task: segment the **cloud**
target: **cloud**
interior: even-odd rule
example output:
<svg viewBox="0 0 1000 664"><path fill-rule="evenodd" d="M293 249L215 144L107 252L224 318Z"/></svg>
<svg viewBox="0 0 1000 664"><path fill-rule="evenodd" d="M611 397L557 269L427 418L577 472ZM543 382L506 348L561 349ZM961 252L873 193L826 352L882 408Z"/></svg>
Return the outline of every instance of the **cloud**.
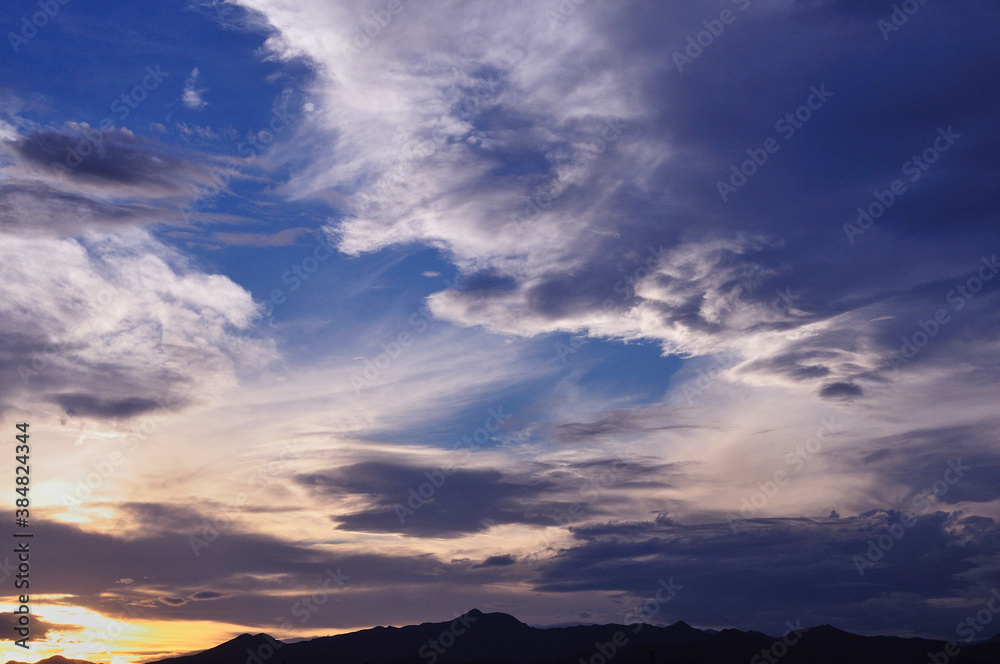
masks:
<svg viewBox="0 0 1000 664"><path fill-rule="evenodd" d="M78 393L58 394L47 396L49 400L61 406L67 415L100 418L128 418L142 413L149 412L159 407L159 403L155 400L130 397L115 400L103 399L90 394Z"/></svg>
<svg viewBox="0 0 1000 664"><path fill-rule="evenodd" d="M516 563L516 557L510 554L504 554L502 555L490 556L481 563L475 565L475 568L494 567L505 567L513 565Z"/></svg>
<svg viewBox="0 0 1000 664"><path fill-rule="evenodd" d="M371 532L391 532L417 537L455 537L484 531L496 524L522 523L540 525L554 523L547 512L557 513L566 507L541 497L551 493L552 483L541 481L523 481L494 470L476 470L456 469L447 474L440 468L420 468L375 461L370 461L324 474L313 474L299 477L298 482L320 493L361 494L367 497L372 506L363 510L331 516L340 530ZM428 487L432 489L426 501L419 494Z"/></svg>
<svg viewBox="0 0 1000 664"><path fill-rule="evenodd" d="M948 296L994 253L998 92L983 84L997 68L991 9L931 3L887 45L873 26L877 11L853 1L755 3L685 72L671 58L711 17L699 3L583 3L565 20L549 20L551 5L504 0L487 9L449 0L410 4L363 47L364 26L377 4L247 0L256 29L269 22L268 57L303 58L314 67L308 113L267 160L294 166L274 190L294 201L327 197L338 207L325 231L350 256L418 243L455 265L461 278L426 299L428 308L363 322L297 319L289 373L241 380L276 356L272 345L245 338L256 308L249 293L227 277L209 272L139 227L177 221L176 207L215 172L236 176L240 161L200 157L115 128L96 141L88 124L43 128L4 121L0 222L0 408L27 405L41 417L124 421L160 408L223 407L169 423L171 439L204 460L198 473L163 461L178 449L152 449L91 498L88 529L50 522L44 567L85 605L107 608L119 599L156 602L154 616L258 624L282 615L338 565L352 577L340 610L316 618L325 625L382 624L416 606L444 614L488 585L502 604L558 614L603 616L655 594L659 575L686 586L662 617L779 630L794 613L847 627L935 631L961 617L924 608L975 599L975 585L995 577L997 478L995 401L997 280L955 309ZM668 392L656 404L639 406L631 389L599 400L582 363L555 364L551 347L565 333L616 343L647 340L684 359L678 372L646 379ZM950 124L963 137L864 234L851 243L842 226L899 174L902 163ZM834 94L727 202L716 189L819 84ZM481 425L484 410L501 402L518 414L439 486L451 444ZM860 577L851 562L923 495L927 509L879 564ZM246 232L181 230L168 238L252 247L290 246L302 228ZM721 519L777 475L790 476L738 533ZM890 358L942 309L954 316L899 367ZM143 504L111 502L125 486L172 494ZM378 275L327 296L369 303ZM195 557L190 542L223 515L233 521ZM192 111L207 105L194 68L181 100ZM364 374L403 330L413 345ZM221 130L185 122L174 127L192 139L215 140ZM961 29L963 49L926 49L948 30ZM251 507L231 508L248 475L257 482ZM273 460L290 437L308 441L291 459ZM395 508L412 500L412 488L423 503L401 522ZM970 467L956 484L943 479L952 461ZM821 440L813 434L832 413L838 429Z"/></svg>
<svg viewBox="0 0 1000 664"><path fill-rule="evenodd" d="M182 96L182 101L185 106L192 110L202 110L208 103L203 99L202 95L207 92L207 88L197 88L196 86L199 75L199 67L194 67L191 72L185 83Z"/></svg>
<svg viewBox="0 0 1000 664"><path fill-rule="evenodd" d="M843 428L763 510L768 515L850 513L900 505L912 489L909 480L858 460L891 438L900 449L918 444L906 432L953 422L995 423L988 386L1000 370L995 314L1000 293L996 279L957 309L955 291L990 260L1000 242L992 220L1000 195L990 184L1000 173L985 151L1000 144L1000 92L978 85L998 59L987 26L991 9L928 4L888 45L873 26L873 11L845 2L751 4L691 67L679 72L671 57L712 17L699 4L585 3L563 20L550 21L545 5L505 0L486 16L450 0L406 9L363 48L353 41L366 13L315 1L295 11L271 0L246 0L275 30L267 46L275 58L307 58L317 74L310 98L316 105L292 141L305 166L291 177L283 191L297 198L337 190L343 214L326 227L339 249L354 256L412 242L434 248L456 266L462 278L425 300L435 319L541 345L555 332L614 342L650 341L683 360L654 416L629 402L611 405L587 401L582 385L559 394L582 403L561 408L543 428L547 441L614 445L633 440L644 453L691 466L622 507L629 516L664 510L692 518L740 504L834 413ZM843 228L877 192L905 176L908 189L865 234L851 242ZM903 164L949 126L962 137L918 181L902 174ZM725 202L717 186L770 137L781 147ZM894 353L943 307L952 317L910 360L894 363ZM968 50L950 55L947 73L926 49L942 29L961 31ZM831 95L791 136L779 126L822 86ZM381 493L354 518L391 523L391 502ZM986 461L989 441L969 442ZM909 469L923 479L928 465L915 462ZM994 509L962 501L963 509ZM924 68L900 67L901 57Z"/></svg>
<svg viewBox="0 0 1000 664"><path fill-rule="evenodd" d="M444 577L472 587L495 580L506 571L501 568L475 569L467 562L448 563L433 555L374 553L362 545L320 550L307 543L291 543L278 538L226 529L195 557L189 540L201 534L201 524L214 516L194 514L195 520L184 523L180 529L168 528L122 537L55 522L47 523L36 532L54 545L40 554L39 562L53 571L49 581L71 596L72 603L111 615L119 614L123 603L136 607L136 614L142 620L212 620L234 624L275 624L278 616L294 622L290 609L297 599L324 587L328 570L346 577L344 588L335 591L337 602L349 610L314 615L311 625L355 627L387 610L369 606L373 596L381 599L389 593L415 600ZM109 569L127 573L137 581L126 586L117 583ZM430 601L434 610L446 611L453 597ZM170 505L148 508L169 515ZM417 614L405 613L411 621L417 619ZM133 518L122 512L125 524ZM183 507L174 516L183 517ZM361 618L350 614L360 610ZM239 601L225 601L238 596Z"/></svg>
<svg viewBox="0 0 1000 664"><path fill-rule="evenodd" d="M0 242L4 272L2 284L0 366L4 387L0 392L0 403L49 403L70 416L87 419L127 419L157 408L173 409L204 400L220 386L233 384L237 368L261 367L275 355L267 343L243 338L257 309L249 294L224 276L200 273L181 255L138 229L115 234L89 234L83 239L28 238L4 234Z"/></svg>
<svg viewBox="0 0 1000 664"><path fill-rule="evenodd" d="M227 189L226 182L245 177L237 168L237 160L189 153L134 134L127 129L112 128L100 131L84 123L69 123L61 129L35 129L0 143L0 155L10 156L7 163L0 162L0 197L1 229L22 233L77 237L92 228L107 231L130 226L147 226L159 223L174 225L185 223L182 206L193 207L193 200L212 187Z"/></svg>
<svg viewBox="0 0 1000 664"><path fill-rule="evenodd" d="M926 315L924 294L935 279L957 277L979 261L981 230L997 197L978 175L992 168L969 143L958 147L894 206L892 217L852 246L842 228L877 185L891 181L914 148L949 124L980 127L985 143L1000 143L993 104L966 105L961 81L949 76L934 77L935 100L909 125L881 132L882 118L909 112L930 82L912 74L897 76L885 43L854 3L784 3L737 12L745 30L728 31L690 71L677 72L670 57L702 23L697 6L587 5L554 22L542 6L509 0L473 29L452 30L470 10L450 1L405 11L364 48L352 46L360 16L343 7L310 2L301 12L264 0L241 3L262 13L278 33L267 43L279 58L309 57L316 65L318 110L303 126L300 147L312 162L287 185L298 196L334 187L347 195L349 214L328 228L341 250L354 255L412 241L443 249L474 286L451 288L428 297L432 313L456 324L523 336L563 331L619 340L653 339L668 353L697 357L733 350L742 365L725 377L760 384L780 383L822 398L866 400L879 393L874 387L898 379L887 359L908 322ZM715 185L754 148L747 137L780 138L783 146L729 202L721 201ZM930 24L965 25L983 9L931 7L927 22L907 26L908 36L890 47L921 59ZM833 93L813 118L786 140L775 128L788 109L796 110L820 84ZM971 68L959 78L972 86L989 55L990 36L978 28L965 36L974 49L956 57ZM942 255L936 224L944 200L985 202L953 211L961 220ZM783 50L761 52L755 34L797 35ZM785 89L757 85L765 71L788 76ZM828 177L803 181L800 174L817 169ZM953 351L951 342L939 338L935 354ZM893 89L874 93L888 76ZM808 52L809 59L787 57L789 52ZM980 340L977 353L987 353L989 342ZM948 186L964 193L941 197Z"/></svg>
<svg viewBox="0 0 1000 664"><path fill-rule="evenodd" d="M186 137L195 136L203 140L211 140L218 141L221 137L208 126L204 126L197 125L189 126L185 123L177 123L176 126L179 131Z"/></svg>
<svg viewBox="0 0 1000 664"><path fill-rule="evenodd" d="M100 132L84 123L70 123L64 131L42 130L8 142L10 148L24 163L53 174L64 174L92 187L129 188L154 194L172 193L184 185L180 175L193 167L147 139L138 137L127 129L108 129Z"/></svg>
<svg viewBox="0 0 1000 664"><path fill-rule="evenodd" d="M968 519L959 514L939 512L921 515L911 527L894 526L903 533L882 556L859 575L855 556L864 558L873 541L887 534L890 525L900 523L902 515L895 511L874 510L857 516L825 519L790 518L750 520L735 533L727 523L681 524L668 519L637 523L613 523L573 529L577 542L545 565L535 588L541 591L571 593L594 589L624 592L623 613L640 607L656 593L658 579L671 579L682 588L656 618L667 623L679 617L696 624L742 626L779 634L784 620L801 618L803 624L833 624L859 634L911 630L949 636L941 625L953 625L965 617L961 610L926 610L931 600L946 597L975 597L982 589L977 578L995 573L989 559L1000 545L1000 530L994 520Z"/></svg>
<svg viewBox="0 0 1000 664"><path fill-rule="evenodd" d="M55 632L79 632L84 630L81 626L55 623L43 620L36 616L32 616L30 624L31 639L41 641ZM0 630L3 630L4 638L12 641L20 638L14 630L18 625L18 616L11 612L0 613Z"/></svg>
<svg viewBox="0 0 1000 664"><path fill-rule="evenodd" d="M557 425L552 434L553 440L560 442L582 442L597 438L613 438L632 433L686 429L693 428L692 425L677 423L672 413L653 410L644 412L638 409L610 411L596 421L584 423L565 423Z"/></svg>
<svg viewBox="0 0 1000 664"><path fill-rule="evenodd" d="M838 399L858 397L863 395L863 390L855 384L844 382L836 382L823 386L820 392L821 397L832 399Z"/></svg>
<svg viewBox="0 0 1000 664"><path fill-rule="evenodd" d="M1000 454L995 453L998 437L989 420L950 426L931 426L906 430L897 434L869 439L857 453L865 467L878 475L880 485L884 487L900 487L905 490L899 497L901 504L916 512L929 510L933 505L971 507L976 503L992 503L1000 498L996 482L1000 474ZM852 456L838 459L847 468L855 468L858 461Z"/></svg>
<svg viewBox="0 0 1000 664"><path fill-rule="evenodd" d="M273 234L249 233L236 233L216 232L211 235L210 241L216 241L231 245L239 246L272 247L289 246L295 244L298 239L304 235L313 233L314 229L303 227L285 229Z"/></svg>

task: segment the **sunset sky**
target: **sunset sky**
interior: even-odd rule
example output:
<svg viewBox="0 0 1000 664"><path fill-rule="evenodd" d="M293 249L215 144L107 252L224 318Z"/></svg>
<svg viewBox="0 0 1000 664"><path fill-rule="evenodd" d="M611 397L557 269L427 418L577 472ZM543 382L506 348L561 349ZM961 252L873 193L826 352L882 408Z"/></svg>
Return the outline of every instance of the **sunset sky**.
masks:
<svg viewBox="0 0 1000 664"><path fill-rule="evenodd" d="M30 422L33 635L28 652L5 640L1 657L32 662L53 654L124 664L206 648L246 631L290 638L452 618L473 608L507 612L532 625L627 622L672 578L678 594L644 615L648 622L783 632L788 621L855 632L948 638L1000 588L1000 263L1000 88L999 4L992 2L813 0L279 0L124 2L5 0L0 65L0 421L8 442L3 505L14 529L14 424ZM12 552L2 563L4 639L13 635Z"/></svg>

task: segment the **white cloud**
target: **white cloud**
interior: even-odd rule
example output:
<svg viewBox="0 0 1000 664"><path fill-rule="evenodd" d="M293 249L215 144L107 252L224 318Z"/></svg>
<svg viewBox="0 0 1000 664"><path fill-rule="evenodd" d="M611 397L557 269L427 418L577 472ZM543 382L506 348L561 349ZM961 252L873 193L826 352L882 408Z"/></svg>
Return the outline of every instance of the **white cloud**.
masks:
<svg viewBox="0 0 1000 664"><path fill-rule="evenodd" d="M176 126L181 133L186 136L197 136L202 139L207 140L219 140L220 136L212 130L210 126L206 126L194 125L190 126L185 123L177 123Z"/></svg>
<svg viewBox="0 0 1000 664"><path fill-rule="evenodd" d="M185 83L182 96L182 101L185 106L192 110L200 110L208 104L203 98L203 94L207 92L207 88L196 88L197 80L199 76L199 67L194 67Z"/></svg>
<svg viewBox="0 0 1000 664"><path fill-rule="evenodd" d="M89 234L80 240L0 235L0 315L3 343L0 365L5 376L2 398L6 402L32 403L51 412L54 404L85 417L127 417L149 409L149 402L160 400L169 408L187 404L207 404L220 389L234 384L239 370L260 370L274 355L268 344L243 338L256 309L249 293L224 276L205 274L192 267L185 258L139 229L113 234Z"/></svg>

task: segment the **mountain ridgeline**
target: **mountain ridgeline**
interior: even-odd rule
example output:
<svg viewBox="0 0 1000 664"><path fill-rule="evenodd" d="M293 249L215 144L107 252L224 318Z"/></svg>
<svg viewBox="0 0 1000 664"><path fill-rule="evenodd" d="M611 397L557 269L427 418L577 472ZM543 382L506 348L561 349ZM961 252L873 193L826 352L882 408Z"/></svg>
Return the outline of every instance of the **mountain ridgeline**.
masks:
<svg viewBox="0 0 1000 664"><path fill-rule="evenodd" d="M213 648L195 654L161 660L157 664L780 664L1000 664L1000 638L964 645L929 639L855 635L826 625L793 631L781 637L730 629L719 632L698 630L681 621L666 627L615 624L545 628L533 628L506 614L473 610L451 621L398 627L377 627L347 634L284 643L266 634L244 634ZM55 657L38 664L68 664L64 658Z"/></svg>

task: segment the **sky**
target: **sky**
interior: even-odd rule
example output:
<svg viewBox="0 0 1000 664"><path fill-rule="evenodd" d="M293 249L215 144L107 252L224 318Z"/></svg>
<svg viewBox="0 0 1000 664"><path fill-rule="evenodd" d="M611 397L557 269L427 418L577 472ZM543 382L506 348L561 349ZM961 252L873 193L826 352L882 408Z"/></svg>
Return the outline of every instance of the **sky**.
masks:
<svg viewBox="0 0 1000 664"><path fill-rule="evenodd" d="M468 610L503 611L535 626L643 621L782 633L789 621L869 633L962 640L977 611L976 639L1000 632L987 602L1000 583L1000 438L998 431L1000 136L996 2L811 0L282 0L107 2L5 0L0 65L0 426L13 448L16 423L30 424L31 648L13 644L14 614L4 612L3 658L32 662L53 654L124 664L203 649L244 632L298 638L452 618ZM8 455L4 504L14 524L14 454ZM0 573L13 611L15 554L6 554Z"/></svg>

